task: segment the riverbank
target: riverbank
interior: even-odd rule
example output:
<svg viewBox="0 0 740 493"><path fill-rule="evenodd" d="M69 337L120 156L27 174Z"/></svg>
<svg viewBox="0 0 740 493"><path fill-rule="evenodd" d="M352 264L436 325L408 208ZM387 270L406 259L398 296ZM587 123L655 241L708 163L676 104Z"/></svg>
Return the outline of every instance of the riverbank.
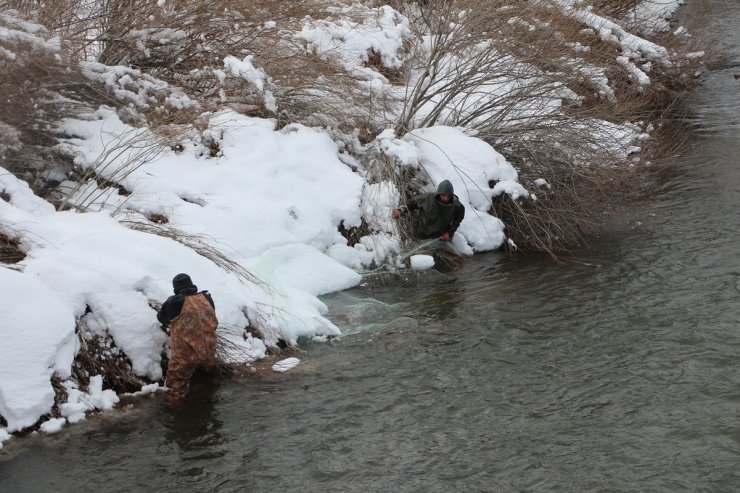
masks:
<svg viewBox="0 0 740 493"><path fill-rule="evenodd" d="M223 58L209 72L221 89L199 98L187 79L175 87L177 71L151 75L167 66L154 64L147 70L88 61L75 65L52 30L8 12L3 13L5 51L13 53L16 72L6 72L4 83L45 66L39 89L52 132L39 142L25 143L36 120L18 122L19 106L3 141L8 172L2 173L2 233L24 258L0 269L2 298L8 301L0 378L2 426L13 433L53 418L59 426L80 419L80 411L110 408L118 392L100 359L78 371L80 349L95 343L100 355L123 361L136 387L163 383L161 360L168 347L150 306L169 295L172 275L186 270L199 286L214 293L223 338L231 344L224 362L254 365L282 340L295 347L299 341L325 340L341 333L318 296L356 286L366 272L381 267L401 269L402 239L389 215L407 193L432 188L443 179L450 179L468 212L453 245L466 255L512 245L513 212L489 215L492 200L516 209L518 217L527 217L529 206L555 211L565 188L537 164L552 163L552 173L593 170L594 155L606 169L639 164L638 144L651 137L648 123L600 120L592 111L612 107L610 98L666 89L643 84L652 77L660 82L679 61L688 63L697 57L675 54L603 18L562 1L549 27L510 13L494 20L528 47L533 35L539 46L566 27L593 42L587 51L567 37L561 44L570 51L610 53L608 66L592 66L586 54L576 60L577 71L561 70L555 79L530 57L469 44L471 59L451 53L434 27L450 25L444 15L429 25L387 7L326 11L326 18L305 20L298 31L307 54L356 77L349 93L357 97L341 110L364 108L347 129L324 110L302 116L300 108L330 108L335 97L325 79L316 101L297 101L271 77L268 55L260 67L254 58ZM447 95L429 93L472 60L485 61L495 76ZM167 56L158 49L187 39L172 31L155 31L162 42L147 57ZM455 36L482 35L477 18L455 27ZM437 54L441 69L426 85L423 68ZM391 120L370 120L367 112L388 104ZM430 104L402 105L406 89ZM67 92L47 97L62 72ZM144 37L126 49L150 49L154 38ZM363 34L359 39L339 35L348 24ZM43 165L27 168L23 156L30 153ZM54 159L43 160L47 142L53 142ZM287 21L284 36L294 40L295 25ZM503 152L517 155L524 147L516 168ZM181 15L159 5L157 15ZM406 71L405 85L399 83L399 61ZM282 103L285 113L271 112L275 101ZM487 101L471 97L484 87ZM94 98L78 88L97 87ZM424 51L433 37L437 50ZM249 28L273 30L262 22ZM485 102L491 112L476 113ZM243 91L242 107L233 101ZM73 107L75 117L59 111Z"/></svg>

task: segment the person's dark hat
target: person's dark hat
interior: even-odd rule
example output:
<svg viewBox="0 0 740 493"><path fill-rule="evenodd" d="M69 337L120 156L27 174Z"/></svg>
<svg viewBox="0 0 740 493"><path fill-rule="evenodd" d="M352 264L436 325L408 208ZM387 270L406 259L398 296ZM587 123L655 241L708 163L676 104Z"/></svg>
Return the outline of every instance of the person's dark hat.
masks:
<svg viewBox="0 0 740 493"><path fill-rule="evenodd" d="M448 180L443 180L443 181L439 183L437 190L435 195L446 194L452 196L454 193L454 189L452 183Z"/></svg>
<svg viewBox="0 0 740 493"><path fill-rule="evenodd" d="M449 180L443 180L438 186L435 195L436 199L441 203L445 205L451 205L454 201L454 190L453 186ZM440 197L443 193L449 196L448 200L442 201Z"/></svg>
<svg viewBox="0 0 740 493"><path fill-rule="evenodd" d="M193 288L194 285L189 275L184 273L180 273L175 276L172 281L173 289L176 294L184 289Z"/></svg>

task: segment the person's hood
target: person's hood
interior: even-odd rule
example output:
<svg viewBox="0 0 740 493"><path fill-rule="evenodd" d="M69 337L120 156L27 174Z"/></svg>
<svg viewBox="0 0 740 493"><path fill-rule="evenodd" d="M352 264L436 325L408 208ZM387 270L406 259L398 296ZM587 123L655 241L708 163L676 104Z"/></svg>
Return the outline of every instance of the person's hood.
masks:
<svg viewBox="0 0 740 493"><path fill-rule="evenodd" d="M454 198L454 190L453 186L449 180L444 180L439 183L435 196L438 200L440 194L447 194Z"/></svg>
<svg viewBox="0 0 740 493"><path fill-rule="evenodd" d="M197 293L197 286L194 285L189 275L182 273L175 276L172 282L173 286L173 290L175 294L193 294Z"/></svg>

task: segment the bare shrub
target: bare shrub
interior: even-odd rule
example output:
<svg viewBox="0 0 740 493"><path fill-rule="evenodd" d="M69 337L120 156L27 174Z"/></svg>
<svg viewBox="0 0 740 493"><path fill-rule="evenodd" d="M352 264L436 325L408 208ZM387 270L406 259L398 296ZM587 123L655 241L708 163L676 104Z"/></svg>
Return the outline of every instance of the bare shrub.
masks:
<svg viewBox="0 0 740 493"><path fill-rule="evenodd" d="M55 372L51 377L51 384L55 395L54 404L48 414L51 417L61 417L61 412L60 405L68 400L68 392L67 388L64 384L64 380Z"/></svg>
<svg viewBox="0 0 740 493"><path fill-rule="evenodd" d="M222 2L159 3L147 0L109 0L88 5L78 0L61 0L42 2L18 0L13 5L31 14L65 39L65 47L71 60L100 62L106 66L116 66L117 75L87 73L96 81L119 79L125 81L110 88L120 97L123 92L150 99L151 93L143 94L142 87L152 88L155 82L143 80L150 77L188 95L198 107L193 111L183 108L174 112L163 102L148 101L148 108L136 108L155 132L165 131L172 135L186 132L188 127L197 125L197 114L229 107L247 115L276 117L279 126L294 122L337 128L350 132L359 127L362 141L370 141L378 131L375 121L389 109L358 83L354 75L332 61L309 52L302 41L295 36L309 14L313 20L333 15L324 3L313 0L291 1L256 0L248 2L233 0ZM262 81L255 84L253 77L240 73L239 65L248 62L258 72L263 69ZM368 53L368 66L383 68L372 55ZM399 76L386 69L387 77Z"/></svg>
<svg viewBox="0 0 740 493"><path fill-rule="evenodd" d="M0 111L0 165L29 183L34 192L43 197L48 197L56 184L65 178L64 174L72 168L70 160L56 151L57 140L51 127L63 118L74 116L90 108L81 101L96 105L113 101L107 93L90 84L78 71L70 70L62 55L63 51L58 39L43 27L30 22L15 11L0 11L0 26L8 30L9 34L0 41L0 79L0 89L5 99Z"/></svg>
<svg viewBox="0 0 740 493"><path fill-rule="evenodd" d="M118 135L97 158L95 162L83 168L75 167L75 185L65 191L64 196L60 199L59 209L71 207L84 211L92 209L96 210L104 206L113 193L125 196L130 194L121 184L129 175L142 166L151 161L169 148L159 137L145 130L133 128L127 132Z"/></svg>
<svg viewBox="0 0 740 493"><path fill-rule="evenodd" d="M693 82L701 58L679 56L693 47L677 35L657 38L671 56L668 64L649 52L626 53L617 39L630 34L615 24L615 36L606 36L582 15L564 8L561 2L442 0L391 3L410 19L413 35L406 41L404 65L390 69L383 64L379 53L368 51L365 64L394 84L406 85L406 94L374 93L329 53L311 53L296 34L308 21L360 20L367 11L351 2L338 2L342 9L316 1L241 1L176 3L139 0L107 0L85 9L82 0L56 0L52 2L17 0L10 4L35 16L64 38L70 60L97 60L121 72L111 91L145 101L136 110L165 142L174 142L189 129L204 130L196 115L228 106L247 115L275 117L279 126L294 122L322 126L355 138L361 145L373 140L380 130L392 126L399 136L415 128L442 124L472 129L520 167L523 180L545 177L555 190L538 204L499 205L501 215L529 214L512 225L510 234L520 246L557 251L573 238L577 242L586 225L596 221L590 203L599 204L575 193L608 194L624 190L615 168L632 164L622 141L611 139L602 122L659 121ZM394 183L403 194L417 191L422 176L400 176L369 152L369 174ZM636 0L595 0L591 7L611 22L630 15ZM88 176L109 192L135 164L116 170L91 170ZM258 83L239 71L243 62L258 72ZM98 190L83 198L82 206L99 201ZM534 214L545 214L538 223ZM552 214L544 211L552 203Z"/></svg>
<svg viewBox="0 0 740 493"><path fill-rule="evenodd" d="M666 47L645 43L636 45L635 52L624 53L620 42L632 35L610 20L616 34L610 37L592 27L588 14L568 10L554 2L474 2L463 0L430 0L416 4L396 3L413 20L417 37L429 36L428 50L416 51L409 67L410 82L404 110L396 128L398 136L413 128L442 124L471 128L519 167L521 183L529 184L544 177L552 189L540 191L537 202L515 201L506 196L494 202L492 210L507 224L507 233L521 249L544 251L556 256L579 244L600 225L605 207L616 196L625 197L639 169L629 151L631 137L641 133L649 122L660 122L671 112L675 102L696 80L693 75L701 64L701 58L681 55L693 48L677 36L660 38ZM623 16L637 5L633 0L603 0L593 10L609 17ZM644 123L620 129L625 120Z"/></svg>
<svg viewBox="0 0 740 493"><path fill-rule="evenodd" d="M254 373L252 365L253 361L253 357L243 346L233 340L236 336L237 339L242 337L244 333L244 329L237 329L220 326L217 330L217 335L216 358L219 370L222 374L251 375Z"/></svg>
<svg viewBox="0 0 740 493"><path fill-rule="evenodd" d="M495 198L492 205L492 212L505 223L507 236L513 240L518 250L523 251L544 252L556 259L588 244L587 237L596 231L602 219L600 215L605 212L605 199L616 185L605 186L609 176L620 175L616 173L605 175L604 170L596 170L589 168L580 168L567 165L555 166L551 163L546 167L541 167L537 173L520 172L520 181L528 185L532 193L536 195L537 200L515 200L505 194ZM534 184L534 178L547 180L548 186L538 189Z"/></svg>
<svg viewBox="0 0 740 493"><path fill-rule="evenodd" d="M168 83L182 88L208 110L215 110L227 105L252 116L275 116L275 109L269 104L267 91L274 91L282 106L290 112L294 98L313 93L311 87L318 88L316 81L333 73L326 67L319 67L288 33L300 30L300 24L304 16L321 12L322 4L310 1L257 1L243 2L232 0L216 4L204 1L159 5L148 0L115 0L107 3L96 28L101 33L94 40L101 48L97 60L105 64L130 66ZM232 56L240 60L248 56L254 56L254 66L265 70L265 88L256 88L243 78L225 68L225 60ZM332 84L321 84L322 89L331 88Z"/></svg>
<svg viewBox="0 0 740 493"><path fill-rule="evenodd" d="M665 81L675 84L681 73L690 70L685 59L681 64L661 63L646 57L645 68L655 80L645 86L632 77L639 67L625 69L630 60L620 56L621 47L610 38L605 38L575 17L570 17L554 4L543 2L510 1L504 4L494 2L442 1L429 1L416 21L422 27L417 35L431 34L429 54L418 55L418 69L421 74L410 88L399 130L439 123L497 129L500 135L503 126L515 133L558 115L549 105L554 98L564 99L566 109L599 106L603 117L617 122L622 115L613 115L614 111L628 113L630 109L620 109L626 101L633 110L637 101L643 108L654 108L666 91ZM424 118L412 122L423 106L433 106ZM490 49L474 49L482 45ZM567 90L574 91L568 98Z"/></svg>

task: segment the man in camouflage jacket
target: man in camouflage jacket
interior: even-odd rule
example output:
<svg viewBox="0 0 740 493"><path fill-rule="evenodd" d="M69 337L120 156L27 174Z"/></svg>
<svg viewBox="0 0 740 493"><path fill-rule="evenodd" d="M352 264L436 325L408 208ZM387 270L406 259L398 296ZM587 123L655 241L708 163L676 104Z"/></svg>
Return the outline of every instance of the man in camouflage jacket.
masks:
<svg viewBox="0 0 740 493"><path fill-rule="evenodd" d="M175 295L169 297L163 304L157 315L158 319L165 327L169 326L171 337L170 342L171 356L167 367L166 383L168 390L168 396L171 402L179 402L187 391L190 378L198 367L202 366L209 372L214 372L216 368L216 330L218 323L215 312L215 306L211 295L206 291L199 292L187 274L178 274L172 280Z"/></svg>

